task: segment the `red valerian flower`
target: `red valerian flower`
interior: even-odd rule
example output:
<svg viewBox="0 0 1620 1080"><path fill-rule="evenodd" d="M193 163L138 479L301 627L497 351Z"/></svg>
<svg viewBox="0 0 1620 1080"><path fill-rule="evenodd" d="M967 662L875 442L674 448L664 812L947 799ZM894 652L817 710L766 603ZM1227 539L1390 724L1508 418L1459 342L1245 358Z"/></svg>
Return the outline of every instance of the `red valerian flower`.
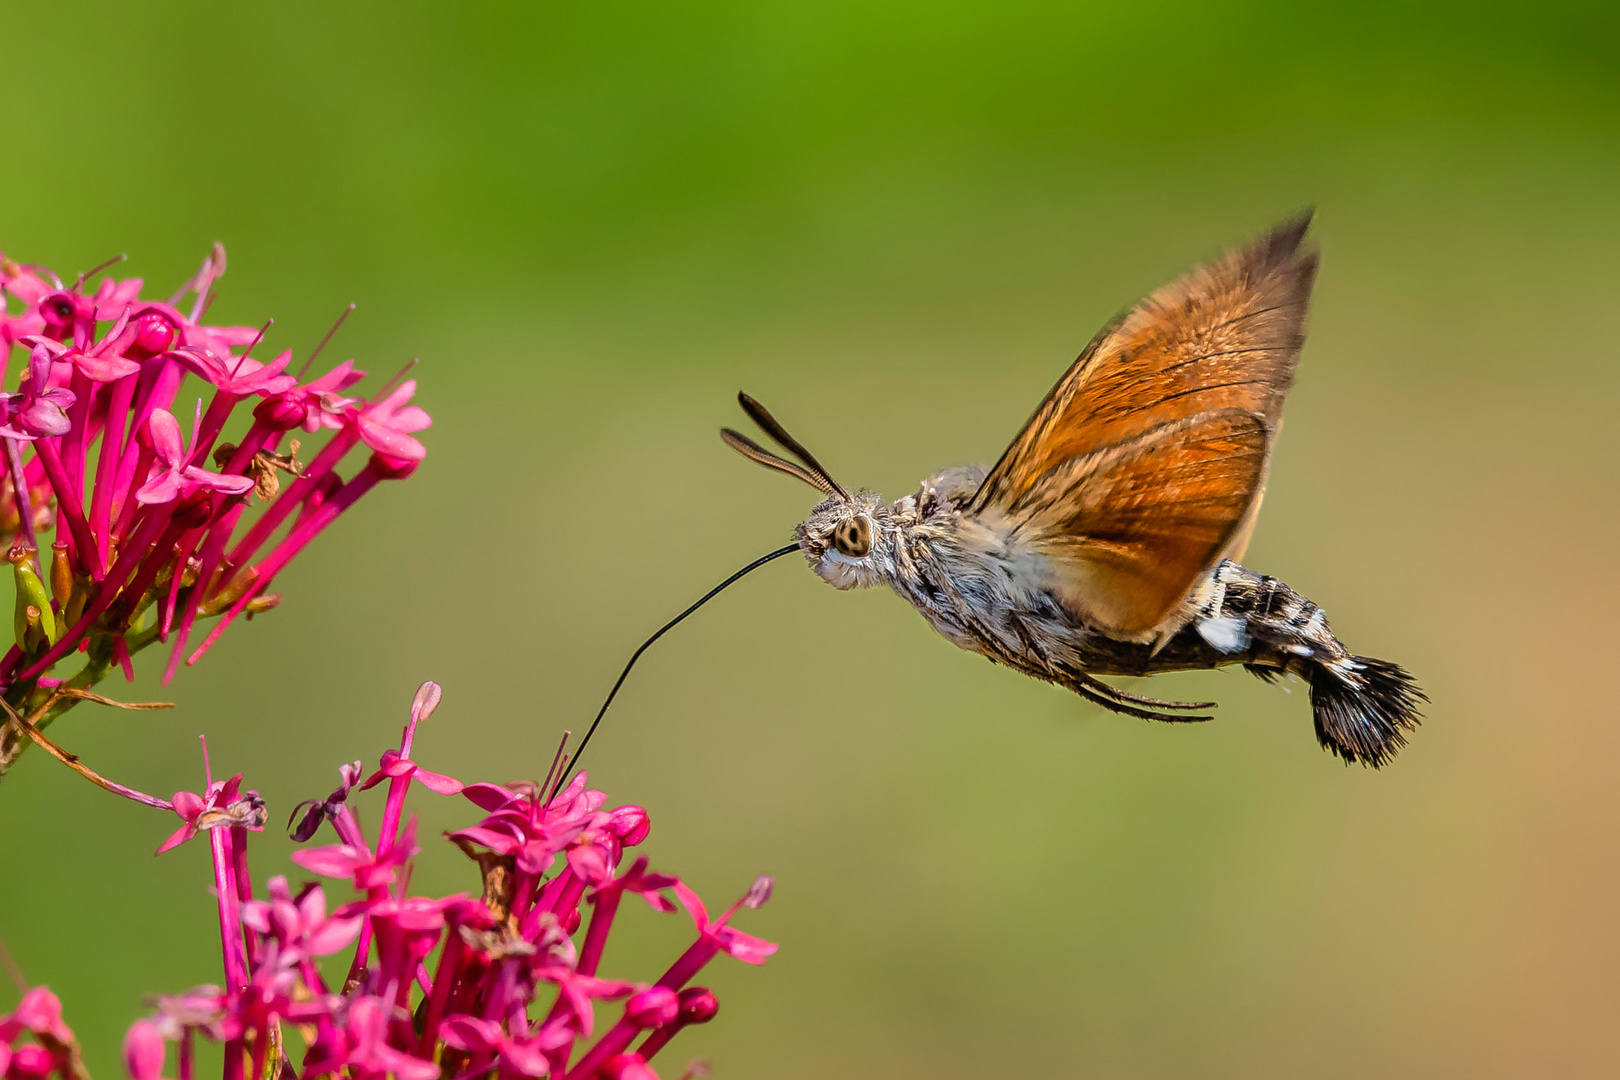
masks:
<svg viewBox="0 0 1620 1080"><path fill-rule="evenodd" d="M77 396L72 390L51 386L52 350L45 342L34 345L30 353L29 372L17 393L0 394L6 417L5 425L0 427L0 435L30 441L40 437L65 435L72 426L66 412L77 402Z"/></svg>
<svg viewBox="0 0 1620 1080"><path fill-rule="evenodd" d="M164 409L156 409L149 418L147 429L150 435L154 460L149 478L135 495L140 504L160 504L188 498L199 491L215 491L240 496L253 488L255 482L247 476L216 474L189 464L193 457L184 446L180 426L175 417Z"/></svg>
<svg viewBox="0 0 1620 1080"><path fill-rule="evenodd" d="M193 838L199 831L227 826L237 826L261 832L267 817L263 802L256 791L240 792L242 774L237 774L225 781L209 784L203 795L182 791L175 793L172 802L174 812L185 822L154 853L161 854Z"/></svg>
<svg viewBox="0 0 1620 1080"><path fill-rule="evenodd" d="M63 1021L61 1002L48 988L41 986L25 990L21 1001L12 1013L0 1016L0 1074L8 1080L44 1080L55 1072L61 1080L87 1080L73 1032ZM24 1035L32 1036L32 1042L21 1042Z"/></svg>
<svg viewBox="0 0 1620 1080"><path fill-rule="evenodd" d="M268 590L277 574L377 484L410 476L426 452L415 435L431 424L427 411L409 403L416 383L386 386L368 397L346 394L364 374L348 360L306 382L287 372L293 354L284 350L265 363L250 356L269 328L214 326L203 322L207 303L225 270L224 249L216 246L178 293L166 300L141 297L141 280L104 278L89 294L82 278L69 288L51 271L0 259L0 376L16 344L28 349L26 368L15 390L0 389L0 530L0 544L53 553L51 574L33 557L35 576L52 586L34 605L55 634L30 633L19 619L15 645L0 654L0 694L15 708L50 697L50 705L28 721L42 731L82 698L36 692L65 683L86 690L115 670L134 678L133 656L154 643L170 648L164 681L205 654L229 624L274 609L280 598ZM32 741L22 724L0 719L0 776ZM298 429L331 433L323 445L305 449L288 437ZM233 417L252 417L237 443L220 442ZM197 415L188 445L176 416ZM196 625L217 619L200 646L192 639ZM361 447L371 452L358 466L345 463ZM54 543L37 535L55 527ZM82 657L77 670L58 670Z"/></svg>
<svg viewBox="0 0 1620 1080"><path fill-rule="evenodd" d="M425 447L409 434L427 428L432 423L427 413L419 407L407 404L415 394L416 380L406 380L380 401L361 410L358 421L360 435L366 444L379 454L404 462L419 462L425 455Z"/></svg>
<svg viewBox="0 0 1620 1080"><path fill-rule="evenodd" d="M648 815L640 806L608 807L582 774L562 793L542 784L466 784L415 764L415 736L441 700L439 686L428 682L417 692L399 741L370 780L388 791L375 833L363 833L351 802L360 792L361 762L341 767L342 785L297 824L303 840L330 823L341 843L295 851L293 862L319 874L351 880L358 895L328 913L326 891L312 883L297 889L279 874L257 888L250 873L246 843L265 810L236 777L208 784L203 795L179 792L171 804L184 823L164 851L205 830L212 846L225 984L158 1000L157 1013L131 1027L124 1049L131 1080L163 1080L168 1042L179 1043L175 1080L195 1080L197 1037L224 1044L222 1080L273 1076L272 1048L287 1055L279 1071L309 1079L340 1074L356 1080L399 1080L654 1077L650 1062L683 1028L712 1020L717 1008L712 992L685 984L720 951L757 963L776 946L728 926L738 909L760 905L771 888L766 877L715 920L677 876L653 872L644 857L621 869L622 851L648 838ZM480 824L450 836L479 868L479 894L413 895L408 868L417 852L415 818L405 812L406 797L417 782L434 794L460 794L488 814ZM659 912L676 909L664 893L673 892L692 913L698 932L660 976L642 981L597 971L623 895L635 892ZM48 1036L36 1036L44 1050L26 1044L17 1076L31 1080L56 1066ZM315 960L353 948L346 975L338 981ZM622 1013L600 1035L597 1010L622 999ZM41 1030L56 1030L60 1012L34 1007Z"/></svg>

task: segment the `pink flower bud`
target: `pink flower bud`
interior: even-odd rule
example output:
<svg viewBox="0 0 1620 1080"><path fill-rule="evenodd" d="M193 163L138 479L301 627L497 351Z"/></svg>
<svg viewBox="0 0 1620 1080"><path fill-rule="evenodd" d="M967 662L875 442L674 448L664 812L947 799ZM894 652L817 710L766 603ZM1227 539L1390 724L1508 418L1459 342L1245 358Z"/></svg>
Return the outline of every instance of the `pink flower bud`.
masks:
<svg viewBox="0 0 1620 1080"><path fill-rule="evenodd" d="M368 467L379 474L385 479L403 479L412 475L421 461L394 457L375 452L370 459Z"/></svg>
<svg viewBox="0 0 1620 1080"><path fill-rule="evenodd" d="M704 987L690 987L680 992L678 1000L680 1020L685 1024L702 1024L711 1021L718 1012L718 1001L712 991Z"/></svg>
<svg viewBox="0 0 1620 1080"><path fill-rule="evenodd" d="M166 1043L155 1020L143 1019L132 1025L125 1038L123 1050L126 1069L133 1080L159 1080L166 1056Z"/></svg>
<svg viewBox="0 0 1620 1080"><path fill-rule="evenodd" d="M609 1058L601 1067L600 1074L610 1080L658 1080L657 1074L638 1053L625 1053Z"/></svg>
<svg viewBox="0 0 1620 1080"><path fill-rule="evenodd" d="M582 920L581 913L578 908L573 908L565 913L561 919L559 925L566 934L571 935L577 930Z"/></svg>
<svg viewBox="0 0 1620 1080"><path fill-rule="evenodd" d="M761 906L769 900L774 887L774 878L769 875L760 875L754 882L742 902L748 908L755 909Z"/></svg>
<svg viewBox="0 0 1620 1080"><path fill-rule="evenodd" d="M679 1005L676 993L666 987L654 986L630 997L626 1006L625 1019L641 1028L660 1027L674 1020L678 1013Z"/></svg>
<svg viewBox="0 0 1620 1080"><path fill-rule="evenodd" d="M47 1048L37 1043L31 1043L14 1047L6 1075L7 1080L46 1080L56 1067L55 1058Z"/></svg>
<svg viewBox="0 0 1620 1080"><path fill-rule="evenodd" d="M436 709L442 699L443 692L440 685L430 680L422 683L415 695L411 708L411 717L414 722L418 722L428 719Z"/></svg>
<svg viewBox="0 0 1620 1080"><path fill-rule="evenodd" d="M650 819L644 808L632 804L614 809L610 816L609 828L625 847L637 846L645 840L650 830Z"/></svg>
<svg viewBox="0 0 1620 1080"><path fill-rule="evenodd" d="M168 318L158 312L147 312L136 319L132 325L134 333L133 342L124 354L131 359L144 360L168 350L174 345L177 335L175 328Z"/></svg>
<svg viewBox="0 0 1620 1080"><path fill-rule="evenodd" d="M253 409L254 418L271 429L288 430L297 427L304 423L308 410L300 395L290 394L279 394L265 398Z"/></svg>
<svg viewBox="0 0 1620 1080"><path fill-rule="evenodd" d="M174 510L170 521L188 528L195 528L207 523L211 515L211 500L207 491L198 491L181 501Z"/></svg>

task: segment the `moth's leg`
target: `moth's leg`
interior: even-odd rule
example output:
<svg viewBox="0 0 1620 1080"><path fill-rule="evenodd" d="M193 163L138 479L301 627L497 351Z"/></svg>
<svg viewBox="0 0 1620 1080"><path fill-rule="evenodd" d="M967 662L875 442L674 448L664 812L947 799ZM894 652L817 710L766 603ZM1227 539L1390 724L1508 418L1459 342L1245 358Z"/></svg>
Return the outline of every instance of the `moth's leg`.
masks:
<svg viewBox="0 0 1620 1080"><path fill-rule="evenodd" d="M1212 720L1213 716L1166 712L1139 707L1131 702L1142 702L1153 706L1157 699L1133 697L1083 673L1071 672L1063 682L1073 691L1090 701L1110 711L1143 719L1174 723L1187 722L1202 722ZM1212 707L1214 703L1198 704L1165 702L1164 707L1189 708Z"/></svg>
<svg viewBox="0 0 1620 1080"><path fill-rule="evenodd" d="M1082 672L1072 674L1075 679L1083 681L1088 688L1115 701L1151 708L1183 710L1192 709L1204 709L1217 707L1217 702L1187 702L1167 700L1131 694Z"/></svg>

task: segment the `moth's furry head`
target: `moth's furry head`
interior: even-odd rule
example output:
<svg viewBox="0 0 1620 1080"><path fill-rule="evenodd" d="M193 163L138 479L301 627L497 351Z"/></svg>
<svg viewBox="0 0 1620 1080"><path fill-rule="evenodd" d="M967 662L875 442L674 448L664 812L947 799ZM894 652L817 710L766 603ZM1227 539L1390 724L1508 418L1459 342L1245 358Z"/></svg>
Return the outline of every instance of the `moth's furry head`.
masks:
<svg viewBox="0 0 1620 1080"><path fill-rule="evenodd" d="M862 489L847 497L835 493L815 507L810 516L796 528L795 536L812 569L825 580L840 590L884 584L895 572L895 554L898 546L899 528L889 507L878 493Z"/></svg>

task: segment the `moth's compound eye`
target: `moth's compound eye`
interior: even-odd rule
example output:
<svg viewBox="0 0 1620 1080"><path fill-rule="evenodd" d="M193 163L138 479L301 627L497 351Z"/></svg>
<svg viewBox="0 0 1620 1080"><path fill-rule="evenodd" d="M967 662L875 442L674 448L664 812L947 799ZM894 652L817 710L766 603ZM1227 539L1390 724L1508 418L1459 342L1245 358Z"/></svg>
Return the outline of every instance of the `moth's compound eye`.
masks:
<svg viewBox="0 0 1620 1080"><path fill-rule="evenodd" d="M835 549L842 554L853 557L863 557L869 553L871 548L871 521L863 514L856 514L840 522L836 527L833 534L833 541Z"/></svg>

